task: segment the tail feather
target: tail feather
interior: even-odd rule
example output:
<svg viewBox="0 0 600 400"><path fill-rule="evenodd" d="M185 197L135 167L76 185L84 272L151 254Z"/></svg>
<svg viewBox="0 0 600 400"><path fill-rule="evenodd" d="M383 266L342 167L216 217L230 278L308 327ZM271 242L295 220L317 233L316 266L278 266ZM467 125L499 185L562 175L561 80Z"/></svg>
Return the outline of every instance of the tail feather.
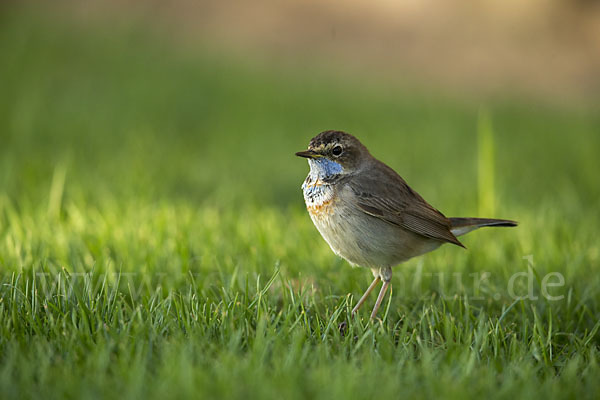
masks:
<svg viewBox="0 0 600 400"><path fill-rule="evenodd" d="M449 218L451 225L451 232L456 236L460 236L479 228L488 226L495 227L513 227L519 225L516 221L500 219L476 218Z"/></svg>

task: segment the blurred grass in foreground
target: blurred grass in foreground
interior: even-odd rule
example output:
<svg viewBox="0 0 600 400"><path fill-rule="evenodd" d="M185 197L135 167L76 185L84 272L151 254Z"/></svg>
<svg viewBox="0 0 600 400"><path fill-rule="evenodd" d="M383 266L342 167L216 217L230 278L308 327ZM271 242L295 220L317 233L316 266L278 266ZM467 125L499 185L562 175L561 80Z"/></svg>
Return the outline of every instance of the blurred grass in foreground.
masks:
<svg viewBox="0 0 600 400"><path fill-rule="evenodd" d="M277 68L199 48L184 53L139 28L83 26L6 7L0 18L0 263L0 389L5 397L95 397L100 396L326 398L419 397L594 397L598 390L599 260L598 230L600 118L594 111L558 110L500 101L486 105L492 119L480 122L479 132L492 131L495 174L483 177L493 159L478 146L478 105L407 88L342 81L327 74ZM347 336L340 336L336 326L348 318L348 308L369 282L369 271L354 270L333 255L306 216L299 187L307 171L306 163L292 156L320 130L339 128L358 135L374 154L400 172L414 188L449 216L474 216L479 206L522 223L516 230L482 230L464 239L469 251L447 247L396 269L391 303L387 304L382 324L350 321ZM506 285L515 272L527 271L527 255L533 255L535 300L513 301ZM541 281L550 271L562 273L566 285L551 290L561 301L549 301L541 295ZM478 201L478 193L493 175L494 198ZM526 293L528 284L520 279L515 290Z"/></svg>

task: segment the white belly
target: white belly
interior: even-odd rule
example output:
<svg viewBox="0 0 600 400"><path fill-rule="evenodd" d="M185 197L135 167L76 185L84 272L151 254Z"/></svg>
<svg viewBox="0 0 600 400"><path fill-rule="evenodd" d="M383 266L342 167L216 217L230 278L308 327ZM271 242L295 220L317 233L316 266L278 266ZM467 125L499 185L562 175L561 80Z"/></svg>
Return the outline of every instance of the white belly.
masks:
<svg viewBox="0 0 600 400"><path fill-rule="evenodd" d="M313 223L334 252L352 264L373 268L394 266L413 257L433 250L439 246L441 242L425 238L412 232L408 231L365 213L355 205L353 195L350 189L341 185L333 186L311 181L308 177L303 186L305 202Z"/></svg>

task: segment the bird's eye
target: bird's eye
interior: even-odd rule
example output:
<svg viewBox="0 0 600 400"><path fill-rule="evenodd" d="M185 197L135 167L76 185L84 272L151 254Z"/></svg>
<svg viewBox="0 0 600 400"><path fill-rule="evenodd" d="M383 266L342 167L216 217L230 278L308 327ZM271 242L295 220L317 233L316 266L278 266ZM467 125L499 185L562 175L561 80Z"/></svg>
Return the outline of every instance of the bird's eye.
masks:
<svg viewBox="0 0 600 400"><path fill-rule="evenodd" d="M337 157L338 157L342 154L343 150L341 146L337 145L332 150L332 154Z"/></svg>

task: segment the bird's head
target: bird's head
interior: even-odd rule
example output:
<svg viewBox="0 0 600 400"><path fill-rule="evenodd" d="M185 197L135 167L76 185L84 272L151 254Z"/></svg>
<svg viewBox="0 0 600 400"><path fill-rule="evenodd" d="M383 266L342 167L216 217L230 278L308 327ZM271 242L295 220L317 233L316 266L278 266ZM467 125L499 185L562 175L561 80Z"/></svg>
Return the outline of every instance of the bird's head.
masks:
<svg viewBox="0 0 600 400"><path fill-rule="evenodd" d="M330 131L325 131L314 137L310 142L307 150L298 152L297 151L296 156L307 158L311 169L312 173L323 179L341 175L349 175L359 170L363 164L371 157L366 147L355 137L345 132L332 130Z"/></svg>

